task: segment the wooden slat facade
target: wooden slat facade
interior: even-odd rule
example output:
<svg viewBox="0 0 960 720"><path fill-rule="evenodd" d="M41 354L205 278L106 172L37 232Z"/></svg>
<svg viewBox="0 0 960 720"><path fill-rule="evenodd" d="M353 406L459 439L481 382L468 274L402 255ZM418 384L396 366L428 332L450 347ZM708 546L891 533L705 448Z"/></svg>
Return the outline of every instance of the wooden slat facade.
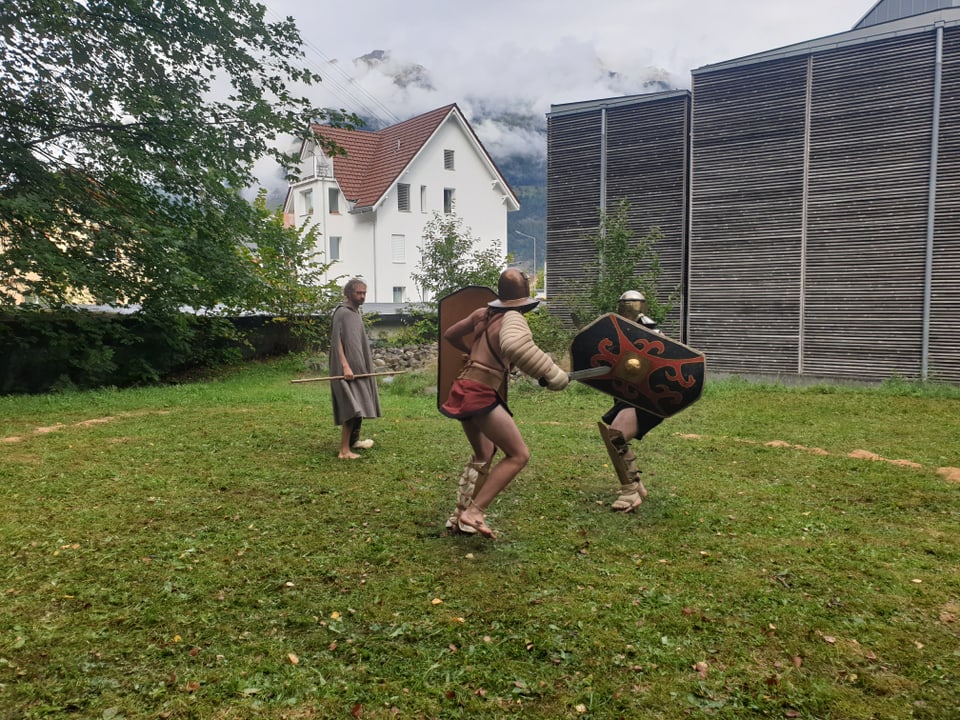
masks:
<svg viewBox="0 0 960 720"><path fill-rule="evenodd" d="M802 58L790 58L696 76L693 88L693 110L688 343L707 353L711 370L733 372L750 362L758 373L795 373L798 364L802 242L802 208L806 61Z"/></svg>
<svg viewBox="0 0 960 720"><path fill-rule="evenodd" d="M629 227L639 239L658 226L664 237L653 247L660 259L661 275L657 293L664 303L676 287L682 287L686 236L687 148L690 95L681 91L567 106L555 106L548 117L547 288L551 311L562 315L567 311L563 298L582 291L584 285L594 279L585 277L584 268L595 262L596 249L587 238L597 235L601 205L611 214L625 198L630 204ZM665 325L680 337L684 311L680 301L669 314Z"/></svg>
<svg viewBox="0 0 960 720"><path fill-rule="evenodd" d="M808 218L803 332L804 348L800 373L853 378L916 377L920 376L925 258L933 96L935 35L925 34L825 52L812 56Z"/></svg>
<svg viewBox="0 0 960 720"><path fill-rule="evenodd" d="M960 383L960 28L951 28L944 31L941 104L939 119L939 135L936 199L936 232L933 256L929 345L929 372L931 378Z"/></svg>
<svg viewBox="0 0 960 720"><path fill-rule="evenodd" d="M738 374L877 381L899 376L960 383L960 9L949 9L695 70L688 111L653 113L641 104L608 108L604 183L608 198L626 194L641 210L637 225L670 223L668 250L671 278L684 278L683 340L706 353L711 370ZM600 111L594 106L589 113L551 113L548 184L548 260L554 284L576 279L587 250L580 238L595 231L596 218L556 193L556 183L575 174L579 188L601 189L592 179L601 166Z"/></svg>

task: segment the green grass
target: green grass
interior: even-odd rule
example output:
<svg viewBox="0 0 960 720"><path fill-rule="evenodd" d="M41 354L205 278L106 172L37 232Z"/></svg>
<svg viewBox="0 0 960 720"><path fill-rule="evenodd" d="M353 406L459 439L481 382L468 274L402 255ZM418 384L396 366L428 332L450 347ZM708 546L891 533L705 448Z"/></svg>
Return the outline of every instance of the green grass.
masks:
<svg viewBox="0 0 960 720"><path fill-rule="evenodd" d="M709 382L703 399L653 432L637 449L650 497L634 516L610 512L617 485L595 426L609 399L580 384L555 394L522 382L511 389L511 406L533 454L530 464L489 510L499 541L447 535L443 528L468 451L458 425L437 413L429 373L404 375L381 387L384 418L363 425L378 444L357 462L339 462L327 384L289 384L301 369L296 358L239 368L205 382L162 388L0 399L0 718L795 718L960 718L960 485L937 470L960 467L960 391L893 383L881 388L785 387L737 381Z"/></svg>

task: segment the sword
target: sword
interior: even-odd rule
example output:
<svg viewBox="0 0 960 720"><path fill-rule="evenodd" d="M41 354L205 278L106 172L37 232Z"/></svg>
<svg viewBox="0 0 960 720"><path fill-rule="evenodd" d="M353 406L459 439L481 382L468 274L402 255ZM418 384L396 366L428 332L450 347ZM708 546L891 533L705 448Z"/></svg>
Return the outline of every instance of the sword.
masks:
<svg viewBox="0 0 960 720"><path fill-rule="evenodd" d="M609 366L599 366L595 367L569 372L568 375L569 380L579 380L602 376L607 374L613 369ZM545 387L548 383L546 378L540 378L539 384Z"/></svg>
<svg viewBox="0 0 960 720"><path fill-rule="evenodd" d="M312 378L294 379L289 382L293 383L299 383L345 379L345 375L339 375L335 376ZM408 372L409 371L403 370L401 371L396 371L373 373L358 374L353 376L355 380L357 378L385 376L401 374Z"/></svg>

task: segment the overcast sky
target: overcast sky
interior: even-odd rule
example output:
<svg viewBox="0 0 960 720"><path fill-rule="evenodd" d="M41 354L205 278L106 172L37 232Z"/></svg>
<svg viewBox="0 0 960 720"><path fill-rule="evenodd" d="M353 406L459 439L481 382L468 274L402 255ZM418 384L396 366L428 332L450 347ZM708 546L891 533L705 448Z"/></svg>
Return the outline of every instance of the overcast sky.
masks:
<svg viewBox="0 0 960 720"><path fill-rule="evenodd" d="M321 86L311 91L318 105L355 111L364 116L375 114L389 124L452 102L459 104L492 155L521 152L545 155L544 140L500 122L479 120L483 116L511 111L543 120L551 105L661 90L650 82L657 79L674 88L689 88L691 69L850 30L876 3L866 0L373 0L354 3L329 0L265 0L269 21L293 15L306 42L307 64L325 78ZM402 88L393 81L392 74L415 65L423 66L423 82ZM353 62L356 58L376 50L388 52L388 60L374 67Z"/></svg>

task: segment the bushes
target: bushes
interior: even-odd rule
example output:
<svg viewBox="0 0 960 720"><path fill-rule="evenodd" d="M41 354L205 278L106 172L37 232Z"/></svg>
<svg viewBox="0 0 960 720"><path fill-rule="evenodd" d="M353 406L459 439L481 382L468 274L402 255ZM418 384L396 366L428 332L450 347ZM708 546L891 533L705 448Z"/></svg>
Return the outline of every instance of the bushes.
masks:
<svg viewBox="0 0 960 720"><path fill-rule="evenodd" d="M114 315L74 310L52 311L17 311L0 316L0 394L37 393L70 388L86 389L107 386L123 387L156 383L188 370L222 364L241 359L245 342L244 337L227 318L180 314L155 319L141 314Z"/></svg>

